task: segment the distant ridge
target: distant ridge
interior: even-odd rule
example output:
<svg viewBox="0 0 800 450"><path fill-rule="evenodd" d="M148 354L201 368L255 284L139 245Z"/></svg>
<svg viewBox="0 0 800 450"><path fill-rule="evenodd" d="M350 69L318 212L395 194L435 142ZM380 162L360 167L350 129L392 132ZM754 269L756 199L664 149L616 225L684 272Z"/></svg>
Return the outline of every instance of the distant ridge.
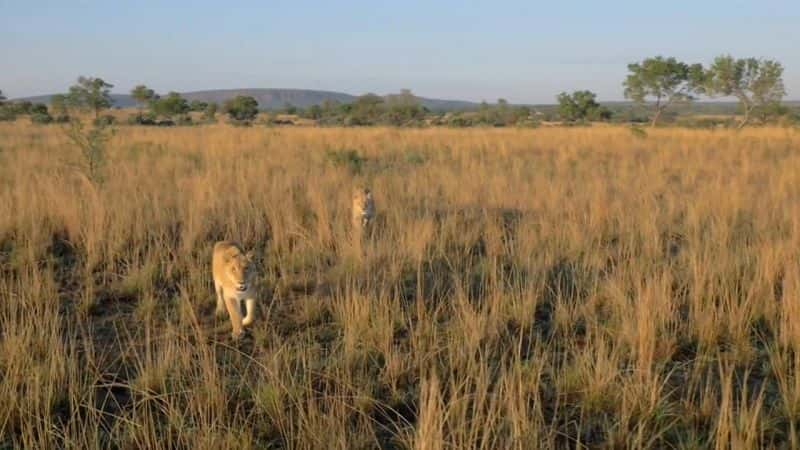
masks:
<svg viewBox="0 0 800 450"><path fill-rule="evenodd" d="M183 97L190 101L197 100L222 104L227 100L239 95L251 96L258 101L260 110L275 110L283 108L288 104L303 108L321 104L325 101L334 101L342 103L350 103L359 97L354 95L338 92L301 89L249 88L247 89L232 89L193 91L180 93ZM467 101L435 99L418 97L422 105L435 111L473 109L479 104ZM115 107L125 108L138 106L131 96L126 94L112 94ZM51 94L13 99L17 101L30 101L36 103L50 103Z"/></svg>

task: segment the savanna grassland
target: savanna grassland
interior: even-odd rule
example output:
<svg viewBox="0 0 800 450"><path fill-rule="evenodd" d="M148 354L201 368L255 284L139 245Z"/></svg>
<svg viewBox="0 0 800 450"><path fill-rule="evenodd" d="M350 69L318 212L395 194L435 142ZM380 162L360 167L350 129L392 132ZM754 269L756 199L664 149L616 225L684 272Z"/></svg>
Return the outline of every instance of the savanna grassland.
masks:
<svg viewBox="0 0 800 450"><path fill-rule="evenodd" d="M271 128L218 125L164 129L120 126L108 143L96 177L87 178L85 158L57 126L42 127L0 123L0 448L360 449L375 448L457 449L616 448L800 448L800 131L787 128L731 130L654 129L645 136L623 127L512 129ZM233 238L256 252L259 300L257 319L244 339L232 341L228 318L216 318L210 265L212 244ZM360 243L350 237L350 196L355 183L373 188L378 215L372 235Z"/></svg>

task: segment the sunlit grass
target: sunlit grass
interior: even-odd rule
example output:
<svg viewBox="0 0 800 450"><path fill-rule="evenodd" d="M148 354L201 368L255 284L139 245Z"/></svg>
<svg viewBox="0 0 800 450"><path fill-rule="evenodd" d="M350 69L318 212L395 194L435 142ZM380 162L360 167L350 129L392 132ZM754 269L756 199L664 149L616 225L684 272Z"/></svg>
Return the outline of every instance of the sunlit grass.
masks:
<svg viewBox="0 0 800 450"><path fill-rule="evenodd" d="M623 127L517 129L241 128L220 125L165 129L121 126L108 146L103 183L92 183L80 174L80 154L57 128L17 123L0 126L0 447L21 448L568 448L797 448L800 411L800 305L800 132L786 127L707 131L659 128L640 136ZM215 318L210 263L213 243L229 238L256 252L260 312L247 339L231 342L228 320ZM352 191L357 184L371 187L377 207L374 230L359 243L350 232Z"/></svg>

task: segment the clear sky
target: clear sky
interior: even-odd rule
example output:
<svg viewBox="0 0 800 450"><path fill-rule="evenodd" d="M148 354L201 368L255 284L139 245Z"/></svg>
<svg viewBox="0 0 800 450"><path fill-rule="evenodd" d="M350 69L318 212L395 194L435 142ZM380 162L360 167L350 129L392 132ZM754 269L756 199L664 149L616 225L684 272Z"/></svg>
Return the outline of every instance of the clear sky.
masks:
<svg viewBox="0 0 800 450"><path fill-rule="evenodd" d="M78 75L99 76L115 85L114 92L128 92L134 84L144 83L160 92L255 87L324 89L359 94L369 91L384 94L408 87L417 95L478 101L505 98L514 103L552 103L557 92L590 88L602 100L620 100L627 64L652 55L674 56L686 61L707 63L717 54L774 58L785 64L784 80L791 99L800 99L800 0L723 0L621 1L528 0L471 2L443 0L365 1L166 1L0 0L0 88L9 98L65 91Z"/></svg>

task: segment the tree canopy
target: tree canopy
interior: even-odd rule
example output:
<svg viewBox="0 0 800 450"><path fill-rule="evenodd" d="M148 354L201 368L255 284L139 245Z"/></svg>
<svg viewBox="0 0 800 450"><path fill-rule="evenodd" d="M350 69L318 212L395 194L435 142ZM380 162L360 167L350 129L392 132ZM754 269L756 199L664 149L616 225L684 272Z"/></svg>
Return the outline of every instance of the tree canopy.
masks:
<svg viewBox="0 0 800 450"><path fill-rule="evenodd" d="M654 99L654 109L650 125L655 126L664 110L674 103L694 100L694 94L703 90L704 73L702 65L698 64L689 65L672 57L668 58L658 56L653 58L648 58L639 63L628 64L629 74L623 83L625 97L639 104L645 104L649 98Z"/></svg>
<svg viewBox="0 0 800 450"><path fill-rule="evenodd" d="M253 120L258 115L258 103L255 98L248 96L242 96L240 95L224 103L224 112L228 114L233 120L245 122Z"/></svg>
<svg viewBox="0 0 800 450"><path fill-rule="evenodd" d="M68 107L68 99L66 95L62 94L56 94L51 97L50 103L52 111L58 114L66 114Z"/></svg>
<svg viewBox="0 0 800 450"><path fill-rule="evenodd" d="M729 55L724 55L716 58L706 75L705 89L709 95L734 96L740 101L744 116L739 125L740 128L746 125L754 111L766 115L771 111L779 111L780 102L786 93L782 78L783 68L779 62L772 60L761 60L754 58L736 59Z"/></svg>
<svg viewBox="0 0 800 450"><path fill-rule="evenodd" d="M151 101L151 111L158 116L169 118L185 114L190 110L188 102L176 92L170 92L166 95L155 100Z"/></svg>
<svg viewBox="0 0 800 450"><path fill-rule="evenodd" d="M140 106L143 106L149 102L157 99L157 96L153 89L148 88L144 85L138 85L132 89L130 93L132 98L138 102Z"/></svg>
<svg viewBox="0 0 800 450"><path fill-rule="evenodd" d="M198 112L204 111L208 108L208 103L200 100L194 100L189 103L189 107L191 111Z"/></svg>
<svg viewBox="0 0 800 450"><path fill-rule="evenodd" d="M100 78L86 77L82 76L78 78L77 83L70 87L67 97L69 105L74 107L92 110L97 118L101 110L110 108L113 103L110 93L110 88L114 87Z"/></svg>
<svg viewBox="0 0 800 450"><path fill-rule="evenodd" d="M596 94L587 90L576 91L571 94L563 92L557 96L559 114L563 120L572 122L586 120L605 120L611 118L611 112L599 104L596 100Z"/></svg>

